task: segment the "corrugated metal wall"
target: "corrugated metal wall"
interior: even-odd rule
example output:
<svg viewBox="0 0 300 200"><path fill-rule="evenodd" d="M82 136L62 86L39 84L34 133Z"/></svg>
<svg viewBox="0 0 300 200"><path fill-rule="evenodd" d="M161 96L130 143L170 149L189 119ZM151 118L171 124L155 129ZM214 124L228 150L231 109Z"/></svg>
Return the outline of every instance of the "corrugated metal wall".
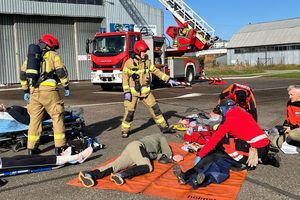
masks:
<svg viewBox="0 0 300 200"><path fill-rule="evenodd" d="M38 1L16 0L0 0L0 13L14 14L31 15L40 15L61 16L85 17L104 18L104 6L97 5L77 4L59 3Z"/></svg>
<svg viewBox="0 0 300 200"><path fill-rule="evenodd" d="M60 43L60 49L58 50L68 70L71 80L85 80L90 79L89 61L85 60L78 60L78 56L82 55L86 55L85 50L85 43L87 38L91 38L104 27L109 27L109 23L134 23L133 19L120 2L120 0L110 0L104 3L104 6L69 4L54 3L19 0L0 0L0 53L1 57L0 62L0 84L15 83L19 83L19 71L23 61L26 56L28 44L37 42L41 35L47 33L52 34L58 38ZM163 11L143 3L139 0L128 0L135 5L136 9L139 13L149 25L156 25L157 35L161 35L164 33L163 24ZM52 15L50 16L38 16L42 13L44 15ZM105 16L107 18L100 18Z"/></svg>
<svg viewBox="0 0 300 200"><path fill-rule="evenodd" d="M270 51L266 53L262 52L256 53L234 54L234 49L229 49L227 55L228 56L227 63L229 65L240 63L251 65L257 65L258 61L263 64L265 63L268 64L300 64L300 52L299 50L279 51Z"/></svg>
<svg viewBox="0 0 300 200"><path fill-rule="evenodd" d="M6 15L0 15L0 53L1 57L0 62L0 84L11 83L13 83L18 82L17 72L17 68L15 60L14 43L13 24L13 18Z"/></svg>
<svg viewBox="0 0 300 200"><path fill-rule="evenodd" d="M84 18L86 19L81 18L77 18L76 21L77 35L78 55L86 55L86 48L85 50L86 39L91 38L93 38L96 32L100 32L101 28L101 23L102 19L90 19ZM82 61L78 61L79 75L79 79L82 80L89 80L90 78L90 61L86 60L80 60Z"/></svg>
<svg viewBox="0 0 300 200"><path fill-rule="evenodd" d="M20 51L20 63L22 63L26 56L28 46L30 43L34 43L38 41L40 37L44 34L49 33L53 35L58 38L60 44L60 48L58 52L61 56L63 61L68 69L69 76L71 80L76 80L75 55L74 35L73 22L73 18L57 17L50 17L28 16L15 16L15 22L17 27L18 43Z"/></svg>

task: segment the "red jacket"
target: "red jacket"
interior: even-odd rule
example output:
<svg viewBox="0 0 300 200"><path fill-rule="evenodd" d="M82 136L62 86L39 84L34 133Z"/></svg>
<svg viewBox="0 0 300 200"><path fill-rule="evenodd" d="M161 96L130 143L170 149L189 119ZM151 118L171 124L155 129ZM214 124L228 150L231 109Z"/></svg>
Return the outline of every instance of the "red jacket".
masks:
<svg viewBox="0 0 300 200"><path fill-rule="evenodd" d="M288 126L292 129L298 128L300 125L300 101L293 102L289 101L288 100L287 108L287 112L286 121L284 125Z"/></svg>
<svg viewBox="0 0 300 200"><path fill-rule="evenodd" d="M226 133L229 133L230 136L243 140L249 143L251 147L260 148L264 147L269 144L269 140L263 131L250 114L238 107L234 107L227 112L225 117L225 121L219 126L217 131L213 135L211 139L206 144L198 153L201 158L207 155L210 151L214 149L218 143L222 140Z"/></svg>

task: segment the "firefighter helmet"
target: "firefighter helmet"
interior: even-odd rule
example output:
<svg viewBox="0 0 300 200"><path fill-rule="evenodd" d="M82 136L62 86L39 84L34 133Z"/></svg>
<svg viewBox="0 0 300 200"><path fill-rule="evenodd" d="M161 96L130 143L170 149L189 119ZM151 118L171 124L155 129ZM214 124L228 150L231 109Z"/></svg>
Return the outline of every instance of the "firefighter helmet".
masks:
<svg viewBox="0 0 300 200"><path fill-rule="evenodd" d="M145 41L144 40L140 40L136 42L135 41L134 48L134 52L139 55L141 52L147 52L145 51L149 50L149 48Z"/></svg>
<svg viewBox="0 0 300 200"><path fill-rule="evenodd" d="M53 48L58 49L59 47L59 43L57 39L57 37L56 39L53 35L49 34L45 34L41 37L40 41L45 43L51 48Z"/></svg>

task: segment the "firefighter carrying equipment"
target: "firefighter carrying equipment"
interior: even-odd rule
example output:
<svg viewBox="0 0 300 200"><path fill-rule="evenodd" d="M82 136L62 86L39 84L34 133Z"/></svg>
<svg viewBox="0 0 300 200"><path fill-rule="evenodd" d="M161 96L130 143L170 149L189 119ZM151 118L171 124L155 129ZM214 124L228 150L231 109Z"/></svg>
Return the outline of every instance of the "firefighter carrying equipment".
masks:
<svg viewBox="0 0 300 200"><path fill-rule="evenodd" d="M41 50L39 45L35 44L30 44L28 48L28 52L27 56L28 62L27 60L26 76L29 82L32 86L37 87L40 77L40 73L41 63L43 59L42 54L42 50Z"/></svg>
<svg viewBox="0 0 300 200"><path fill-rule="evenodd" d="M68 90L69 80L67 71L65 66L57 52L49 50L44 53L43 58L41 66L41 75L45 73L44 79L35 87L31 85L26 75L28 57L24 62L21 68L21 72L20 76L22 88L26 94L30 91L30 99L28 107L28 111L31 119L28 132L28 138L27 149L36 149L38 145L42 131L42 127L41 125L45 110L49 114L53 121L54 139L56 149L65 145L65 141L64 112L64 103L61 98L59 94L57 86L58 82L62 82L61 83L67 91ZM52 47L59 44L52 41Z"/></svg>

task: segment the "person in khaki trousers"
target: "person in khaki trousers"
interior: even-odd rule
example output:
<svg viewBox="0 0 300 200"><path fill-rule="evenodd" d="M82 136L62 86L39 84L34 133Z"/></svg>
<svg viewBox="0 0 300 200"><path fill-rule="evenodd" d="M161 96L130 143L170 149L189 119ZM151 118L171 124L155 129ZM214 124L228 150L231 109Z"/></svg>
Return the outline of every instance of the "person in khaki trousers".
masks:
<svg viewBox="0 0 300 200"><path fill-rule="evenodd" d="M150 49L144 40L138 40L134 45L134 50L135 56L127 60L124 67L122 77L122 83L124 94L124 104L125 110L121 128L122 133L122 137L125 138L129 136L129 132L136 108L137 104L139 100L143 102L156 123L160 128L163 133L173 133L174 131L169 128L168 124L163 116L158 104L157 103L154 96L151 92L150 88L151 78L150 79L151 73L155 74L159 78L172 86L178 84L174 80L170 79L170 77L155 67L147 58L146 51Z"/></svg>
<svg viewBox="0 0 300 200"><path fill-rule="evenodd" d="M27 65L28 59L25 60L21 68L21 72L20 76L22 89L24 90L24 100L30 103L27 107L30 117L30 121L28 133L28 141L27 146L29 155L37 154L41 151L38 148L40 138L42 131L42 122L45 112L49 114L52 120L53 124L55 151L57 155L62 152L66 142L65 139L64 112L64 103L59 94L57 85L59 80L65 89L65 97L70 95L68 75L66 68L59 55L55 50L59 48L58 40L53 36L49 34L44 34L41 38L38 45L42 51L42 60L40 69L42 74L38 84L31 84L27 74L30 69L27 69Z"/></svg>

